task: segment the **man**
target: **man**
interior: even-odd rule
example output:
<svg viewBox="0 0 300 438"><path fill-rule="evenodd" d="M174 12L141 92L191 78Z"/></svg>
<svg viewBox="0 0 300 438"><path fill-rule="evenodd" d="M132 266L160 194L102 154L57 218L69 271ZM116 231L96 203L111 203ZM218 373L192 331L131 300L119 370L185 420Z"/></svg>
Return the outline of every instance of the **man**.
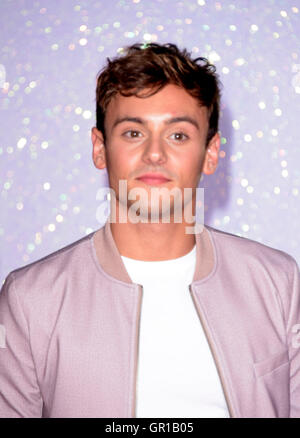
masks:
<svg viewBox="0 0 300 438"><path fill-rule="evenodd" d="M194 232L188 232L190 215L174 220L175 216L191 206L194 215L196 208L196 191L201 173L213 174L217 167L220 144L218 129L220 89L215 69L203 58L192 60L190 54L174 45L133 45L117 58L109 61L97 79L96 99L97 127L92 128L93 162L98 169L107 168L111 193L111 215L102 228L40 260L12 272L7 277L0 295L0 322L2 330L2 343L0 351L0 416L8 417L300 417L300 300L299 269L294 258L284 252L203 224L200 233L193 215ZM187 197L180 197L186 189L192 189ZM157 189L162 189L156 203Z"/></svg>

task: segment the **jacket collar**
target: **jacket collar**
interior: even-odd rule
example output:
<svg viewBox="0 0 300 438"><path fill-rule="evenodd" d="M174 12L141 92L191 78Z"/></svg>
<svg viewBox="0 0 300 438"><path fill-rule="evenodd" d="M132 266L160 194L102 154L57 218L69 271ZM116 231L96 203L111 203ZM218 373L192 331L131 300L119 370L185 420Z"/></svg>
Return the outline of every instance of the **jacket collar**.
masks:
<svg viewBox="0 0 300 438"><path fill-rule="evenodd" d="M107 274L116 279L123 282L133 284L133 283L126 269L112 234L109 220L107 220L104 225L94 233L92 239L98 262L102 268ZM216 253L211 233L206 225L203 225L203 231L195 234L196 240L196 265L193 280L193 282L202 280L210 274L214 270L216 263Z"/></svg>

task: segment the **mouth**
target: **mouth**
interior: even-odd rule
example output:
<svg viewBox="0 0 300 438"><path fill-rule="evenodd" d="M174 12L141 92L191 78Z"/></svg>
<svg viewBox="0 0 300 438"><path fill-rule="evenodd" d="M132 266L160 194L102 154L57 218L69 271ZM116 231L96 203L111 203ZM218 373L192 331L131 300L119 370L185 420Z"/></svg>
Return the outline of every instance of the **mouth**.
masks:
<svg viewBox="0 0 300 438"><path fill-rule="evenodd" d="M170 181L172 181L171 180L160 174L146 174L136 178L136 179L145 183L145 184L152 185L158 185L166 183Z"/></svg>

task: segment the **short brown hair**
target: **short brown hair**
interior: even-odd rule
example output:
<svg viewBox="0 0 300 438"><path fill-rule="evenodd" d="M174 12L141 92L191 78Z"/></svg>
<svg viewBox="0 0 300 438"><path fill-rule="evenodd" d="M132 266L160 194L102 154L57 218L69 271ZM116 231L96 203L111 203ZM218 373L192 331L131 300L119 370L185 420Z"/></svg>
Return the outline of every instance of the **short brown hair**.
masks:
<svg viewBox="0 0 300 438"><path fill-rule="evenodd" d="M105 136L104 124L106 109L113 96L119 93L124 96L148 97L154 94L167 84L174 84L183 88L192 96L198 99L200 105L208 108L209 126L206 142L206 146L218 130L220 98L220 82L214 65L210 64L206 58L202 57L192 59L190 53L185 49L181 50L174 44L164 44L150 43L148 44L135 44L124 49L120 56L111 59L107 57L107 65L97 74L96 101L96 128ZM139 94L146 88L152 91L146 95Z"/></svg>

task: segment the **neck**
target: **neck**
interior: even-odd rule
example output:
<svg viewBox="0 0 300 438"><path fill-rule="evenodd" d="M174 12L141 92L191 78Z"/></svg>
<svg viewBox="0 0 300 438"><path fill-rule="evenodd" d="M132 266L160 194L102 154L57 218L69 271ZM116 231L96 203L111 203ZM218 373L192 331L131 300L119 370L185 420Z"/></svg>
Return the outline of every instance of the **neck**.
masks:
<svg viewBox="0 0 300 438"><path fill-rule="evenodd" d="M180 223L175 223L171 219L170 223L141 223L143 222L133 223L129 221L123 224L113 220L110 224L112 235L120 254L123 256L144 261L159 261L177 258L183 256L192 250L195 244L195 234L189 234L185 231L187 227L191 228L195 223L188 223L184 220Z"/></svg>

